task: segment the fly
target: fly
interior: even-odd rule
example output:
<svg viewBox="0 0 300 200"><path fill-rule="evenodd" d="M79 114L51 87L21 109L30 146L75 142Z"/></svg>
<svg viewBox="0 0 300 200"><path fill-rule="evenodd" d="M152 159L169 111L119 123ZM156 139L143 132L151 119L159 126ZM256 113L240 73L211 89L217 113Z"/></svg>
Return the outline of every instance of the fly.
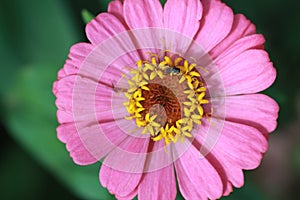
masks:
<svg viewBox="0 0 300 200"><path fill-rule="evenodd" d="M166 71L168 74L180 74L180 69L175 67L171 68L167 68Z"/></svg>

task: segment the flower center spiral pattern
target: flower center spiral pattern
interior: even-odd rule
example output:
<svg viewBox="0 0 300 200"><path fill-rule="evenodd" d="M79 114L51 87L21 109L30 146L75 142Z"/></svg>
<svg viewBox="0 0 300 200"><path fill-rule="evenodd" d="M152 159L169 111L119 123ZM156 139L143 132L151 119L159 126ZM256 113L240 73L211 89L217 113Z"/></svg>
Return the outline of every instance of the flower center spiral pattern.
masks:
<svg viewBox="0 0 300 200"><path fill-rule="evenodd" d="M126 77L129 88L124 94L128 100L123 104L130 115L125 119L131 120L135 120L137 126L143 128L142 134L150 134L153 141L157 141L164 140L166 146L171 142L184 141L185 137L192 137L191 132L196 124L200 124L205 112L203 106L210 103L207 98L207 91L205 83L197 69L197 64L190 62L178 55L164 56L161 60L160 55L152 54L148 60L139 60L137 63L137 69L130 69L131 78Z"/></svg>

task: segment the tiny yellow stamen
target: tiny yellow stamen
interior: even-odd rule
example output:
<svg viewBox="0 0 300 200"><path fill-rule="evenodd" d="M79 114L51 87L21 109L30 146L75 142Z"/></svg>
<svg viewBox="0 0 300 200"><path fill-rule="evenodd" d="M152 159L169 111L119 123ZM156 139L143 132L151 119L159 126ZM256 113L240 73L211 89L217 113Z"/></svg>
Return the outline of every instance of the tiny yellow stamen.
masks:
<svg viewBox="0 0 300 200"><path fill-rule="evenodd" d="M202 118L200 117L202 116L198 115L195 114L191 116L193 120L194 119L198 119L198 120Z"/></svg>
<svg viewBox="0 0 300 200"><path fill-rule="evenodd" d="M195 91L200 93L201 92L205 92L206 90L206 88L205 87L201 87L199 88Z"/></svg>
<svg viewBox="0 0 300 200"><path fill-rule="evenodd" d="M191 114L189 109L185 108L184 109L184 115L186 116L190 116Z"/></svg>
<svg viewBox="0 0 300 200"><path fill-rule="evenodd" d="M189 70L189 64L188 60L185 60L184 62L184 66L185 72L188 72Z"/></svg>
<svg viewBox="0 0 300 200"><path fill-rule="evenodd" d="M192 102L184 102L183 104L187 106L192 106Z"/></svg>
<svg viewBox="0 0 300 200"><path fill-rule="evenodd" d="M137 107L142 108L143 108L143 107L140 102L137 101L136 104Z"/></svg>
<svg viewBox="0 0 300 200"><path fill-rule="evenodd" d="M179 81L179 83L183 83L186 79L183 75Z"/></svg>
<svg viewBox="0 0 300 200"><path fill-rule="evenodd" d="M198 106L197 108L200 115L203 116L204 112L204 111L202 106Z"/></svg>
<svg viewBox="0 0 300 200"><path fill-rule="evenodd" d="M150 89L146 86L142 86L140 87L144 90L150 91Z"/></svg>
<svg viewBox="0 0 300 200"><path fill-rule="evenodd" d="M145 64L145 66L143 70L145 72L147 72L149 69L150 71L154 70L154 66L153 66L150 64Z"/></svg>
<svg viewBox="0 0 300 200"><path fill-rule="evenodd" d="M145 126L146 124L146 122L144 121L142 121L138 119L136 119L136 123L138 126L139 127Z"/></svg>
<svg viewBox="0 0 300 200"><path fill-rule="evenodd" d="M208 104L210 102L208 100L204 99L205 100L201 100L200 103L201 104Z"/></svg>
<svg viewBox="0 0 300 200"><path fill-rule="evenodd" d="M142 73L142 76L148 81L149 81L149 77L146 73Z"/></svg>
<svg viewBox="0 0 300 200"><path fill-rule="evenodd" d="M194 63L189 66L189 71L191 71L198 65Z"/></svg>
<svg viewBox="0 0 300 200"><path fill-rule="evenodd" d="M157 65L156 58L154 56L152 59L152 64L156 66Z"/></svg>
<svg viewBox="0 0 300 200"><path fill-rule="evenodd" d="M200 74L197 72L193 71L188 74L193 77L195 76L196 77L200 77Z"/></svg>
<svg viewBox="0 0 300 200"><path fill-rule="evenodd" d="M158 54L150 53L147 60L141 60L137 61L135 69L129 68L129 74L131 78L125 77L128 83L128 89L123 95L129 100L123 103L123 105L130 115L124 118L128 120L135 120L137 127L142 127L141 134L149 134L153 141L158 141L163 140L166 146L172 142L176 143L178 141L184 142L185 138L192 137L191 131L197 124L201 124L202 117L206 117L207 113L205 113L204 104L208 104L206 88L200 73L196 68L200 67L195 62L191 63L178 54L175 54L168 51L163 51ZM151 107L156 104L161 105L168 105L168 107L163 106L166 111L166 119L162 120L160 115L150 115ZM156 82L166 84L175 89L172 89L176 98L169 94L167 90L161 87L155 86ZM166 53L173 56L162 56ZM162 97L156 100L155 95Z"/></svg>
<svg viewBox="0 0 300 200"><path fill-rule="evenodd" d="M154 70L150 75L150 80L153 80L157 75L157 74Z"/></svg>
<svg viewBox="0 0 300 200"><path fill-rule="evenodd" d="M154 141L158 141L162 139L163 139L163 135L161 134L151 139Z"/></svg>
<svg viewBox="0 0 300 200"><path fill-rule="evenodd" d="M157 71L157 75L162 79L163 79L163 73L161 71Z"/></svg>
<svg viewBox="0 0 300 200"><path fill-rule="evenodd" d="M178 66L179 64L183 59L181 57L177 57L179 58L176 58L175 62L175 66Z"/></svg>
<svg viewBox="0 0 300 200"><path fill-rule="evenodd" d="M205 94L205 92L201 92L203 93L199 94L198 98L197 98L199 102L204 98Z"/></svg>
<svg viewBox="0 0 300 200"><path fill-rule="evenodd" d="M173 67L173 62L171 58L167 56L164 57L164 58L167 63L170 67Z"/></svg>

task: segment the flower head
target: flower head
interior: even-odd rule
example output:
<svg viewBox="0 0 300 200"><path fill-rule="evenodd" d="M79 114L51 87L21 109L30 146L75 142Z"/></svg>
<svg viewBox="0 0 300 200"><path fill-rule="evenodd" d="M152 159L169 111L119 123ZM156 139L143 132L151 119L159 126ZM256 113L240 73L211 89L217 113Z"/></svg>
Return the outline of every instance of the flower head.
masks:
<svg viewBox="0 0 300 200"><path fill-rule="evenodd" d="M267 149L268 134L276 128L278 106L271 98L257 93L269 87L274 81L277 74L263 46L265 41L263 36L256 33L255 26L241 14L234 15L231 9L219 0L168 0L163 8L158 0L114 0L109 5L108 12L100 14L87 25L86 32L90 43L80 43L73 46L70 51L69 58L58 74L58 79L54 84L53 91L57 98L56 103L58 110L57 114L60 125L57 129L59 139L66 144L68 151L76 164L87 165L103 160L99 176L101 184L119 199L131 199L137 195L141 199L176 199L176 178L181 192L186 199L217 199L224 195L229 195L233 187L241 187L243 183L243 171L256 168Z"/></svg>

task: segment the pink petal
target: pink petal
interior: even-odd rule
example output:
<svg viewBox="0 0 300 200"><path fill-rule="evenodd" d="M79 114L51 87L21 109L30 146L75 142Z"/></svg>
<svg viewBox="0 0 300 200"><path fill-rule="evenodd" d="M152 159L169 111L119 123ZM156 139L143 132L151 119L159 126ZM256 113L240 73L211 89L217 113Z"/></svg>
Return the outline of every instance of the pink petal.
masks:
<svg viewBox="0 0 300 200"><path fill-rule="evenodd" d="M179 160L175 162L176 169L178 182L181 193L185 199L216 199L222 197L223 187L222 182L218 173L216 170L207 159L200 156L200 152L192 145L182 156Z"/></svg>
<svg viewBox="0 0 300 200"><path fill-rule="evenodd" d="M157 170L157 171L145 173L141 182L139 185L138 192L138 198L141 200L149 200L166 199L171 200L176 198L176 184L173 164L161 169Z"/></svg>
<svg viewBox="0 0 300 200"><path fill-rule="evenodd" d="M213 122L204 119L199 131L199 134L197 134L193 143L205 156L205 157L218 172L222 181L223 185L223 195L225 196L229 195L232 191L232 184L237 187L241 187L244 182L244 177L242 169L240 167L229 165L230 160L229 160L221 154L219 153L223 153L219 151L212 153L214 149L217 142L219 142L219 129L214 127L218 126L215 121ZM214 148L209 148L212 146ZM214 128L211 130L209 129Z"/></svg>
<svg viewBox="0 0 300 200"><path fill-rule="evenodd" d="M58 107L57 115L58 121L60 124L73 122L74 121L72 111L72 93L74 82L75 84L76 77L75 75L71 75L56 81L55 86L54 94L55 94L57 98L55 102L57 107Z"/></svg>
<svg viewBox="0 0 300 200"><path fill-rule="evenodd" d="M111 152L109 154L105 159L103 163L108 167L113 168L111 169L122 171L120 172L133 173L142 173L144 169L147 153L149 141L149 137L145 138L138 138L135 136L131 135L127 135L123 141L119 144L116 145L114 150ZM111 133L107 133L108 136Z"/></svg>
<svg viewBox="0 0 300 200"><path fill-rule="evenodd" d="M154 142L152 141L150 142L146 161L144 169L144 172L151 172L159 170L173 164L175 159L179 158L174 156L173 156L171 152L173 150L171 145L167 146L165 146L165 142L161 140L161 141Z"/></svg>
<svg viewBox="0 0 300 200"><path fill-rule="evenodd" d="M58 75L58 79L60 79L66 76L78 74L77 73L81 65L84 60L92 50L93 48L94 47L90 44L86 43L79 43L74 45L73 45L70 50L70 52L68 56L69 57L64 66L59 72Z"/></svg>
<svg viewBox="0 0 300 200"><path fill-rule="evenodd" d="M255 26L243 15L242 14L238 14L234 16L234 19L231 31L226 38L213 49L209 54L214 58L215 58L218 56L228 48L236 41L246 36L250 35L255 34L256 30Z"/></svg>
<svg viewBox="0 0 300 200"><path fill-rule="evenodd" d="M108 13L110 13L114 15L120 19L122 21L124 20L123 11L123 3L119 0L114 0L110 2L108 6Z"/></svg>
<svg viewBox="0 0 300 200"><path fill-rule="evenodd" d="M111 100L113 89L87 78L83 78L79 76L74 75L63 78L56 82L56 90L55 94L57 98L55 103L58 108L57 116L60 123L65 123L83 121L97 122L95 115L100 115L106 111L112 112ZM114 97L114 102L118 104L122 104L124 99L120 97ZM104 110L104 105L107 105L106 110ZM110 120L114 120L116 118L111 117ZM97 93L94 88L98 88ZM118 117L125 117L125 115ZM76 81L76 87L74 86ZM103 108L99 108L100 105ZM108 116L106 112L105 116Z"/></svg>
<svg viewBox="0 0 300 200"><path fill-rule="evenodd" d="M62 130L58 129L58 135L62 141L67 143L67 148L76 163L83 164L90 162L85 156L87 153L83 151L87 149L96 160L100 160L103 157L116 146L117 146L128 136L128 132L124 130L133 130L136 126L124 119L124 118L127 113L121 110L122 112L117 111L114 115L113 113L117 109L112 107L111 102L112 89L104 86L92 81L89 79L84 79L84 82L78 85L79 89L73 91L72 87L74 79L82 79L78 76L69 76L58 81L57 99L56 103L59 109L57 113L59 122L64 123L76 122L76 130L74 127L64 126ZM117 97L112 100L118 105L122 105L123 100ZM95 92L93 88L96 88L95 83L101 92ZM84 121L86 124L81 125ZM71 86L67 86L67 84L71 84ZM77 96L73 99L73 95ZM69 138L74 138L71 140L67 139ZM90 86L92 87L86 87L86 85Z"/></svg>
<svg viewBox="0 0 300 200"><path fill-rule="evenodd" d="M72 111L58 110L57 111L56 116L57 114L58 122L61 124L65 123L69 123L73 122L73 116L71 112Z"/></svg>
<svg viewBox="0 0 300 200"><path fill-rule="evenodd" d="M74 124L70 123L75 129L72 131L72 135L67 141L66 146L67 150L70 152L70 155L75 163L81 165L87 165L92 164L98 161L98 159L86 148L77 132L77 130ZM60 125L63 126L65 125Z"/></svg>
<svg viewBox="0 0 300 200"><path fill-rule="evenodd" d="M121 196L115 195L116 199L121 200L130 200L134 199L134 198L137 194L138 193L138 189L136 188L133 192L128 195L124 196Z"/></svg>
<svg viewBox="0 0 300 200"><path fill-rule="evenodd" d="M75 126L74 123L66 123L68 124L63 124L57 127L57 136L58 138L61 142L66 143L71 136L72 138L72 135L77 134L77 131Z"/></svg>
<svg viewBox="0 0 300 200"><path fill-rule="evenodd" d="M124 79L124 75L128 75L130 71L131 67L126 67L130 69L126 69L125 65L131 61L131 63L133 62L132 59L128 58L130 57L126 55L127 61L121 62L125 59L119 60L106 68L105 71L102 72L100 77L99 78L99 82L100 84L105 86L108 88L110 88L109 92L114 92L114 87L121 88L125 88L128 86L117 84L120 80L123 84L125 77ZM122 64L119 63L123 62L122 63Z"/></svg>
<svg viewBox="0 0 300 200"><path fill-rule="evenodd" d="M256 29L255 25L242 14L236 14L234 17L235 22L236 26L235 26L232 28L239 29L241 30L236 30L232 29L232 33L231 31L230 35L232 34L237 36L241 34L238 34L239 31L241 31L243 32L241 36L246 36L251 35L256 33ZM231 35L230 37L232 37Z"/></svg>
<svg viewBox="0 0 300 200"><path fill-rule="evenodd" d="M67 144L66 146L68 151L70 152L70 155L75 163L79 165L87 165L92 164L98 161L86 148L82 142L82 141L77 132L77 131L76 127L74 123L70 123L68 124L64 124L60 125L57 129L57 134L59 139L63 142Z"/></svg>
<svg viewBox="0 0 300 200"><path fill-rule="evenodd" d="M91 22L87 24L86 29L86 33L89 40L93 45L97 45L106 40L121 33L122 32L126 31L125 27L122 23L115 15L107 13L101 13L94 19Z"/></svg>
<svg viewBox="0 0 300 200"><path fill-rule="evenodd" d="M53 93L57 96L56 104L59 109L57 113L59 123L67 123L73 121L73 117L71 112L72 108L72 95L74 84L76 79L76 75L79 71L81 65L87 56L92 50L92 45L85 43L78 43L70 48L69 58L66 62L63 68L59 71L58 76L58 81L55 82L53 86Z"/></svg>
<svg viewBox="0 0 300 200"><path fill-rule="evenodd" d="M210 159L212 164L215 168L219 170L219 174L224 178L226 178L226 180L224 180L223 187L223 196L226 196L230 194L233 190L233 189L232 185L238 188L242 187L244 184L244 177L243 170L239 167L233 165L231 160L226 157L222 152L213 150L213 153L209 154L208 157L213 157L216 159Z"/></svg>
<svg viewBox="0 0 300 200"><path fill-rule="evenodd" d="M226 98L226 120L231 121L237 123L245 124L256 128L266 135L271 132L275 130L277 124L276 120L277 120L279 108L276 102L272 99L265 95L261 94L249 94L251 95L234 96L230 96ZM215 116L218 116L218 113L214 113Z"/></svg>
<svg viewBox="0 0 300 200"><path fill-rule="evenodd" d="M127 137L131 130L135 129L136 125L124 118L129 114L125 110L124 106L122 105L125 100L122 95L115 94L109 82L99 83L86 77L77 76L76 80L78 81L72 92L72 113L73 121L80 122L87 122L89 123L87 127L78 128L79 134L85 145L93 154L98 160L102 158L110 151L121 143ZM117 75L121 77L121 74ZM115 80L118 81L117 77Z"/></svg>
<svg viewBox="0 0 300 200"><path fill-rule="evenodd" d="M229 182L226 183L228 184L224 184L224 187L223 196L229 196L232 191L233 193L233 188L231 183ZM241 169L240 172L240 173L243 178L243 173ZM242 180L244 179L242 178L241 178Z"/></svg>
<svg viewBox="0 0 300 200"><path fill-rule="evenodd" d="M72 92L73 86L75 82L76 78L76 76L72 75L61 79L56 82L56 89L55 94L57 98L55 103L58 109L67 111L71 112L72 110Z"/></svg>
<svg viewBox="0 0 300 200"><path fill-rule="evenodd" d="M122 129L133 130L133 125L123 118L128 114L124 112L117 112L113 114L116 108L112 109L112 89L93 81L89 79L85 79L77 86L77 90L73 90L74 81L82 78L78 76L69 76L62 79L57 82L57 90L56 95L57 97L56 104L59 109L57 113L59 122L63 124L76 122L76 130L74 127L71 136L70 135L70 131L66 128L70 126L61 126L65 128L62 131L58 130L58 135L62 141L67 143L67 147L76 145L76 148L68 148L69 151L74 160L82 159L79 156L82 148L88 149L94 157L95 157L99 160L109 152L113 148L125 139L128 135ZM120 105L124 102L122 98L115 97L113 100L114 104ZM77 135L79 135L84 144L80 143ZM78 127L82 122L86 122L88 124ZM76 138L71 141L67 140L68 137ZM98 92L95 92L93 88L98 88ZM78 163L84 161L74 161Z"/></svg>
<svg viewBox="0 0 300 200"><path fill-rule="evenodd" d="M232 10L225 4L218 0L202 0L203 10L203 14L202 18L200 22L200 28L198 33L195 37L195 41L207 52L211 51L214 47L218 45L229 33L232 27L234 16Z"/></svg>
<svg viewBox="0 0 300 200"><path fill-rule="evenodd" d="M122 198L124 198L128 196L134 192L141 178L142 174L138 174L122 172L111 169L113 168L108 167L103 164L100 171L99 178L101 183L103 187L107 188L110 193Z"/></svg>
<svg viewBox="0 0 300 200"><path fill-rule="evenodd" d="M209 154L210 160L213 166L218 169L222 177L227 177L228 181L228 184L232 184L236 187L240 187L244 184L242 169L246 169L248 170L256 168L260 164L262 157L262 153L266 152L268 145L266 139L261 132L254 128L250 126L225 121L224 124L223 129L212 150ZM201 126L199 133L195 139L201 144L205 144L205 140L210 140L204 136L208 132L207 126ZM226 185L228 186L224 187L224 193L227 194L230 192L230 185ZM212 128L215 126L219 126L215 123L222 123L222 120L216 120ZM211 136L219 133L210 132ZM215 157L215 159L211 159L211 157Z"/></svg>
<svg viewBox="0 0 300 200"><path fill-rule="evenodd" d="M127 68L133 66L140 58L139 53L136 46L132 40L132 35L127 32L122 32L117 37L107 38L106 42L103 42L96 47L94 49L85 60L79 74L80 76L92 79L96 81L107 82L111 79L118 81L123 74L129 73ZM111 75L107 77L102 74L108 73L104 75ZM108 80L103 80L103 77L107 79Z"/></svg>
<svg viewBox="0 0 300 200"><path fill-rule="evenodd" d="M69 58L66 62L63 68L59 71L58 76L58 81L55 82L53 86L53 93L57 96L56 103L59 110L57 112L58 121L61 123L66 123L73 122L72 107L72 95L74 84L76 79L76 75L79 71L81 65L87 56L92 50L92 45L85 43L78 43L70 48Z"/></svg>
<svg viewBox="0 0 300 200"><path fill-rule="evenodd" d="M96 117L98 122L103 123L114 121L116 121L116 125L117 125L125 131L126 131L124 125L119 123L125 123L126 127L129 125L132 125L128 127L132 130L136 128L136 124L134 124L130 121L126 120L124 120L127 115L128 117L128 113L126 109L123 105L123 103L127 101L124 97L117 93L118 94L112 94L114 90L103 85L99 85L96 92L95 99L95 104L93 105L95 108L94 112L93 112Z"/></svg>
<svg viewBox="0 0 300 200"><path fill-rule="evenodd" d="M225 90L227 95L246 94L259 92L269 87L274 81L276 77L276 73L275 69L270 61L267 53L263 50L247 50L241 54L236 57L232 57L231 62L220 64L218 64L220 69L219 73L222 79Z"/></svg>
<svg viewBox="0 0 300 200"><path fill-rule="evenodd" d="M227 49L220 54L215 60L215 61L220 67L226 63L230 62L231 60L247 50L254 49L262 49L264 48L265 38L260 34L252 34L254 35L247 36L240 39L236 41Z"/></svg>
<svg viewBox="0 0 300 200"><path fill-rule="evenodd" d="M117 196L124 197L130 195L135 189L138 185L141 179L143 172L144 165L149 142L149 139L144 139L134 138L129 136L113 151L108 155L103 164L100 171L100 180L101 184L109 190L111 194L116 194Z"/></svg>
<svg viewBox="0 0 300 200"><path fill-rule="evenodd" d="M82 165L87 165L95 162L100 160L128 137L128 133L125 133L122 129L118 127L115 121L97 124L98 123L86 122L81 122L64 124L60 125L57 129L58 138L63 142L66 143L67 150L68 150L75 163ZM125 123L120 123L125 125L126 120L124 118Z"/></svg>
<svg viewBox="0 0 300 200"><path fill-rule="evenodd" d="M163 10L161 4L158 0L128 0L124 1L124 16L126 21L128 25L131 29L143 28L154 27L163 27Z"/></svg>
<svg viewBox="0 0 300 200"><path fill-rule="evenodd" d="M176 31L182 34L191 38L193 38L197 31L198 31L200 24L200 20L202 16L202 6L200 1L196 0L197 1L185 0L168 0L165 5L164 10L164 27L168 29Z"/></svg>

